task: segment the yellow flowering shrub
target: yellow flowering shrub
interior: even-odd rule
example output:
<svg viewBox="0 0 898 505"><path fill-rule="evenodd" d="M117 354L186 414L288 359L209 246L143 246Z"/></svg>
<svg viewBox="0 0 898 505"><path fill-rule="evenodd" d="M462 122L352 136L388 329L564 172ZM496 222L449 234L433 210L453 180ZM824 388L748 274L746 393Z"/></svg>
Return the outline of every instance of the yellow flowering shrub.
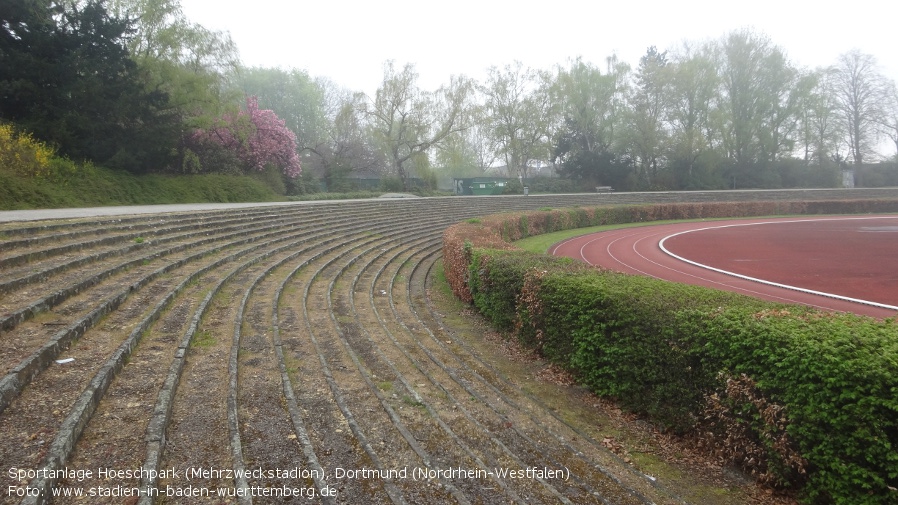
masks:
<svg viewBox="0 0 898 505"><path fill-rule="evenodd" d="M12 125L0 123L0 170L23 176L44 177L50 173L52 162L55 156L55 149L42 142L35 139L28 133L17 132Z"/></svg>

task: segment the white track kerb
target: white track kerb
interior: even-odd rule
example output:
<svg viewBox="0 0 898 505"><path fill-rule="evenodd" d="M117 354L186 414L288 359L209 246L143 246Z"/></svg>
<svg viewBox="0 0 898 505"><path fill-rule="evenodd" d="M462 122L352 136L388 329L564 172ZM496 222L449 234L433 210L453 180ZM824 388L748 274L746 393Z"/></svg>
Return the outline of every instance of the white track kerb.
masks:
<svg viewBox="0 0 898 505"><path fill-rule="evenodd" d="M659 246L664 253L680 261L705 269L731 276L776 287L852 302L892 310L898 310L898 306L894 306L871 301L842 296L836 294L818 291L770 281L740 274L703 264L680 256L669 251L664 244L667 239L689 233L713 229L748 226L802 222L808 222L830 220L845 220L872 219L866 215L865 217L857 217L821 219L803 219L734 224L707 227L679 232L665 237L659 242Z"/></svg>

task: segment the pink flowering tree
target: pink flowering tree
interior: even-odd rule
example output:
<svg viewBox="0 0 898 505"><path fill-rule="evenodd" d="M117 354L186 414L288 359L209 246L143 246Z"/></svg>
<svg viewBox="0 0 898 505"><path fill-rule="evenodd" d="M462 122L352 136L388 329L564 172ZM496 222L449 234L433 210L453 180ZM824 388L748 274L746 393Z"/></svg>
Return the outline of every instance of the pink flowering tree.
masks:
<svg viewBox="0 0 898 505"><path fill-rule="evenodd" d="M263 171L269 165L276 166L289 178L300 176L301 168L296 146L296 136L272 110L260 109L256 96L246 97L246 109L233 114L224 115L212 128L195 132L188 141L192 145L199 146L211 144L216 145L232 153L245 171L254 170Z"/></svg>

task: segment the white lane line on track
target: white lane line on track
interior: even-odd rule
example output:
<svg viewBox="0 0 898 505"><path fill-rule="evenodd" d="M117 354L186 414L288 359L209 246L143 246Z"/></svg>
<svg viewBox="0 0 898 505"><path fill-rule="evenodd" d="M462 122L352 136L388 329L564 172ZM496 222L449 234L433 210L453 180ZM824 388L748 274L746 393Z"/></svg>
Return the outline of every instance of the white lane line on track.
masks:
<svg viewBox="0 0 898 505"><path fill-rule="evenodd" d="M658 279L660 279L660 277L653 275L625 262L617 257L612 253L611 248L619 241L638 234L632 232L631 234L620 237L608 243L606 247L606 252L609 256L620 264L629 269L642 275Z"/></svg>
<svg viewBox="0 0 898 505"><path fill-rule="evenodd" d="M891 217L860 217L783 220L723 225L700 228L674 233L663 238L658 245L664 253L678 260L701 268L750 281L781 288L850 302L873 306L890 310L898 310L898 306L894 306L871 301L842 296L836 294L818 291L775 282L748 276L717 268L684 258L669 251L664 244L667 239L692 232L713 229L771 224L841 220L878 219L895 219Z"/></svg>
<svg viewBox="0 0 898 505"><path fill-rule="evenodd" d="M643 240L650 237L644 237L637 240L632 246L634 253L645 261L667 270L687 276L697 280L738 291L754 297L762 296L775 299L787 303L801 303L822 309L835 310L834 308L812 304L768 293L764 293L739 286L722 282L683 271L654 261L645 256L635 248ZM668 280L663 277L649 273L631 264L624 261L612 252L612 247L622 240L632 237L639 233L629 233L611 240L606 246L606 254L621 266L641 275L661 280ZM595 264L589 261L585 252L589 246L610 236L604 235L588 241L581 246L579 253L585 263L595 266Z"/></svg>
<svg viewBox="0 0 898 505"><path fill-rule="evenodd" d="M673 272L690 277L694 279L746 294L755 297L761 297L778 300L785 303L800 304L807 305L816 308L828 310L838 310L834 308L810 303L804 301L800 301L766 292L757 291L733 284L701 276L678 269L671 266L656 262L644 255L637 249L637 245L643 240L648 239L654 239L658 234L643 237L633 244L633 252L645 261ZM664 280L664 277L653 276L653 277Z"/></svg>

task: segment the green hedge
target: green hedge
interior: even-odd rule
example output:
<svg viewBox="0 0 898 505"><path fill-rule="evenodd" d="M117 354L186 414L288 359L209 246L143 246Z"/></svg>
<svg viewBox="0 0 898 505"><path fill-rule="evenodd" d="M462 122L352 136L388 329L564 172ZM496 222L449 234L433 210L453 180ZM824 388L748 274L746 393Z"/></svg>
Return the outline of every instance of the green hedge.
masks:
<svg viewBox="0 0 898 505"><path fill-rule="evenodd" d="M893 320L880 321L852 315L823 313L809 308L776 304L732 293L589 268L571 261L523 252L478 248L475 242L468 246L466 282L475 306L499 327L512 330L521 340L576 374L581 382L600 395L617 399L624 407L649 416L673 430L695 437L701 444L773 486L800 488L806 503L898 503L898 363L898 324ZM579 223L584 212L552 213L540 211L527 214L484 218L482 223L465 223L445 236L456 240L465 235L461 230L487 226L505 237L533 234L532 228L559 229L557 222ZM627 209L607 212L642 216L662 213ZM490 236L472 231L471 236Z"/></svg>
<svg viewBox="0 0 898 505"><path fill-rule="evenodd" d="M845 314L836 315L792 308L785 312L768 311L763 315L738 306L717 314L691 313L687 319L693 324L687 325L700 341L707 342L708 352L728 370L751 377L770 400L786 407L789 423L786 431L795 442L801 456L807 460L808 482L806 493L810 500L841 503L898 503L898 441L898 327L894 319L881 321Z"/></svg>

